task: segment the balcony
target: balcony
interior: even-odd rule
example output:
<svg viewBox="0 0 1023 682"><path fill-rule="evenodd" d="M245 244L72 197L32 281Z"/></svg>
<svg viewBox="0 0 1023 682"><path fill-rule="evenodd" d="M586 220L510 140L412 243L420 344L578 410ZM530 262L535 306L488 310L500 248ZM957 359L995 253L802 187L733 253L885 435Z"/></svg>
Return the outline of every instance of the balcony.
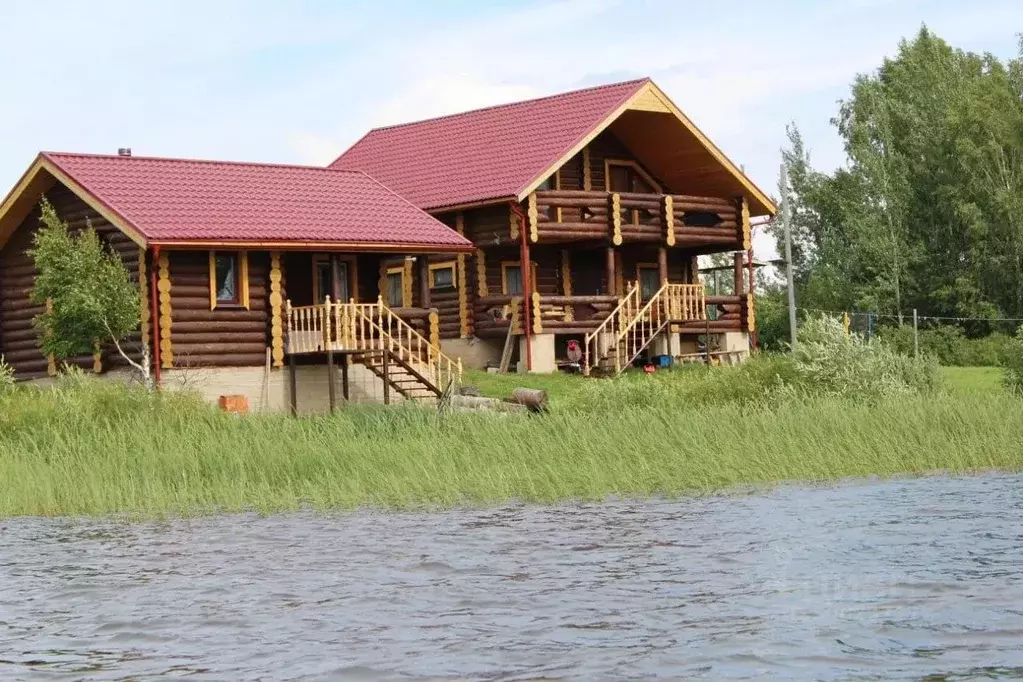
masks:
<svg viewBox="0 0 1023 682"><path fill-rule="evenodd" d="M532 193L528 199L528 235L531 242L556 243L603 240L615 245L631 242L660 243L711 250L748 249L750 244L749 210L745 202L709 197L678 195L566 190L544 190Z"/></svg>

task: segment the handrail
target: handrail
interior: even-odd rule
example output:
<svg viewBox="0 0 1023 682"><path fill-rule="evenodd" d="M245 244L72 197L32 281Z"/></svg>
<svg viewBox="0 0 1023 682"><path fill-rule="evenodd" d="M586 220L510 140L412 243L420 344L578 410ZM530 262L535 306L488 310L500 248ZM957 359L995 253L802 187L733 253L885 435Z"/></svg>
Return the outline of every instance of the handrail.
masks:
<svg viewBox="0 0 1023 682"><path fill-rule="evenodd" d="M583 347L583 371L588 374L592 366L591 359L597 364L608 352L602 348L601 340L610 335L614 335L617 342L618 335L613 330L620 329L633 321L636 312L641 306L640 288L638 282L634 282L629 290L607 317L595 330L585 336Z"/></svg>
<svg viewBox="0 0 1023 682"><path fill-rule="evenodd" d="M425 374L432 379L439 390L444 391L450 382L457 386L461 382L462 370L461 359L455 360L445 354L386 305L380 297L376 304L364 304L354 309L355 314L359 317L357 328L361 330L361 338L366 347L359 350L386 350L406 363L419 368L427 368ZM367 324L370 331L379 332L376 336L365 333Z"/></svg>
<svg viewBox="0 0 1023 682"><path fill-rule="evenodd" d="M423 374L436 382L438 388L443 391L449 381L460 382L462 373L461 360L454 360L441 352L438 344L434 344L402 318L380 298L376 303L332 302L328 295L323 303L305 306L292 306L290 301L286 302L287 335L287 353L303 353L329 351L387 351L408 364L427 370Z"/></svg>
<svg viewBox="0 0 1023 682"><path fill-rule="evenodd" d="M620 304L594 332L586 335L584 343L584 372L588 373L614 352L614 366L617 374L634 360L664 328L669 323L673 321L706 320L706 301L705 288L700 284L680 284L664 283L660 289L644 303L640 299L638 285L634 284Z"/></svg>

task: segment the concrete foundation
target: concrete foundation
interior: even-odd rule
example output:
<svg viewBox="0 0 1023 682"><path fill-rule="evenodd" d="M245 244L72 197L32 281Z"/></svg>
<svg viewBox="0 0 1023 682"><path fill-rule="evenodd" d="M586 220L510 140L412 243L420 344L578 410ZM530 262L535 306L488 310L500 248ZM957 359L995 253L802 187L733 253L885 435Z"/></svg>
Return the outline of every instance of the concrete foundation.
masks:
<svg viewBox="0 0 1023 682"><path fill-rule="evenodd" d="M205 400L215 405L221 395L245 395L251 412L287 412L290 408L290 373L293 368L273 369L267 375L263 367L240 367L236 368L203 368L167 369L162 372L163 389L195 392ZM324 365L295 366L296 376L297 410L301 414L324 413L329 412L328 367ZM349 367L349 394L351 403L383 403L383 381L362 365L354 364ZM336 405L343 407L341 360L338 356L334 370ZM391 390L391 402L398 403L405 399Z"/></svg>
<svg viewBox="0 0 1023 682"><path fill-rule="evenodd" d="M680 334L665 331L659 334L652 341L648 348L649 356L667 355L673 358L681 355L682 344L680 338Z"/></svg>
<svg viewBox="0 0 1023 682"><path fill-rule="evenodd" d="M462 359L463 368L480 369L485 369L488 365L493 366L499 365L504 343L496 340L488 340L472 337L470 338L448 339L441 340L441 351L453 359Z"/></svg>
<svg viewBox="0 0 1023 682"><path fill-rule="evenodd" d="M741 362L749 357L750 351L750 339L748 333L742 332L727 332L719 335L719 350L730 355L723 358L723 361Z"/></svg>
<svg viewBox="0 0 1023 682"><path fill-rule="evenodd" d="M531 344L529 350L531 354L532 373L552 373L557 371L555 343L555 334L535 334L528 338L524 335L519 337L519 362L516 370L521 373L526 372L527 344Z"/></svg>

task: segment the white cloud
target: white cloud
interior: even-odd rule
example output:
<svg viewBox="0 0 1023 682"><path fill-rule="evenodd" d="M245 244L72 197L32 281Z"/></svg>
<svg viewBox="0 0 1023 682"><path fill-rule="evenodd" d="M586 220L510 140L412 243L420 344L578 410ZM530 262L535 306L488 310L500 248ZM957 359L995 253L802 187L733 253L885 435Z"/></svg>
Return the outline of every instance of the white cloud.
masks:
<svg viewBox="0 0 1023 682"><path fill-rule="evenodd" d="M952 0L848 0L830 3L797 0L775 3L737 0L728 7L691 0L562 0L474 8L472 18L458 19L454 2L301 5L270 0L183 0L161 4L106 0L87 3L52 0L43 8L24 3L5 7L0 63L16 65L4 71L7 100L0 109L0 185L11 186L39 148L105 152L130 144L140 153L312 163L328 163L371 127L422 118L650 74L716 143L766 190L773 192L785 122L797 120L817 161L826 166L841 162L841 148L826 122L855 73L871 70L923 21L952 42L974 50L1014 51L1014 32L1023 22L1023 6L1016 0L986 0L968 4Z"/></svg>

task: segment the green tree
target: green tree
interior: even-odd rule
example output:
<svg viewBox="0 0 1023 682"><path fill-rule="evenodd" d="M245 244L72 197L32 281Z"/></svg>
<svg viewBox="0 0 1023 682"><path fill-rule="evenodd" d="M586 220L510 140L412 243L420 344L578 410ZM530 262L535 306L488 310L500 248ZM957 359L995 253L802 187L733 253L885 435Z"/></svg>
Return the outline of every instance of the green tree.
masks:
<svg viewBox="0 0 1023 682"><path fill-rule="evenodd" d="M875 72L858 76L833 122L843 139L848 163L831 174L814 171L797 130L791 128L785 157L790 173L797 291L802 306L835 309L861 309L899 316L916 307L926 314L986 318L1023 316L1023 44L1019 58L1004 62L994 57L957 50L923 27L912 40L901 42L895 57L885 60Z"/></svg>
<svg viewBox="0 0 1023 682"><path fill-rule="evenodd" d="M41 203L40 227L34 236L33 246L29 251L38 272L30 298L38 304L49 302L47 311L35 317L35 325L40 332L43 351L61 359L92 352L96 344L107 341L112 342L122 357L141 374L148 386L150 377L148 348L143 345L141 362L134 361L122 348L122 343L140 327L140 305L139 292L118 255L103 244L90 224L75 236L45 197Z"/></svg>

